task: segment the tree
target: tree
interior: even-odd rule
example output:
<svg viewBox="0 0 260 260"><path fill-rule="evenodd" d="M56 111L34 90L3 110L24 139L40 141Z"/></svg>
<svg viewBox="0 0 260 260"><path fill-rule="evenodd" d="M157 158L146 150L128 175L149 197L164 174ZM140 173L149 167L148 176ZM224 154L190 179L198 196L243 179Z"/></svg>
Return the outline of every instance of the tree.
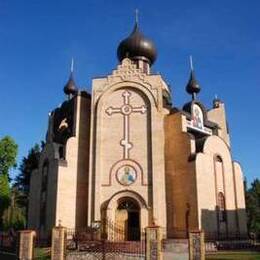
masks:
<svg viewBox="0 0 260 260"><path fill-rule="evenodd" d="M20 191L21 191L27 195L29 191L30 179L31 174L33 170L38 168L40 153L40 146L37 144L35 144L34 147L29 150L27 157L23 157L22 162L19 167L19 173L16 177L14 181L14 187L15 187Z"/></svg>
<svg viewBox="0 0 260 260"><path fill-rule="evenodd" d="M27 157L23 157L22 161L19 167L19 173L16 177L14 181L13 187L19 192L19 196L16 201L18 206L24 209L24 211L27 217L28 205L28 199L29 193L30 179L32 171L38 168L39 161L41 149L39 145L35 143L34 147L29 150Z"/></svg>
<svg viewBox="0 0 260 260"><path fill-rule="evenodd" d="M2 220L2 216L5 209L9 206L10 200L10 188L7 174L1 174L0 177L0 228L1 226Z"/></svg>
<svg viewBox="0 0 260 260"><path fill-rule="evenodd" d="M25 209L18 206L19 197L20 195L18 190L14 188L12 190L10 204L8 208L3 212L3 228L4 230L8 230L11 228L13 228L15 230L20 230L24 228L26 223L25 214Z"/></svg>
<svg viewBox="0 0 260 260"><path fill-rule="evenodd" d="M256 233L259 238L260 234L260 183L259 179L255 179L251 184L251 186L246 192L246 204L248 223L248 231Z"/></svg>
<svg viewBox="0 0 260 260"><path fill-rule="evenodd" d="M10 200L10 186L9 181L10 179L9 172L12 167L16 167L16 159L18 147L17 145L11 137L7 136L0 140L0 229L2 226L2 218L4 210L9 206Z"/></svg>
<svg viewBox="0 0 260 260"><path fill-rule="evenodd" d="M16 167L16 159L18 148L17 144L14 141L11 137L7 136L0 140L0 175L6 174L9 178L9 170L14 167Z"/></svg>

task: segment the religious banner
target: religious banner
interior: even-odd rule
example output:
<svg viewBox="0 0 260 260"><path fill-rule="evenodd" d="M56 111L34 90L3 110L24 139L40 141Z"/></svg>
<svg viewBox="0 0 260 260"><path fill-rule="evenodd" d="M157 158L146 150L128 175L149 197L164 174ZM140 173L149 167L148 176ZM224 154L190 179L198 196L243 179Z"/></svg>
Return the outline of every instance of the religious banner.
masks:
<svg viewBox="0 0 260 260"><path fill-rule="evenodd" d="M202 231L191 231L189 234L189 259L192 260L205 260L205 251L204 236L204 232Z"/></svg>

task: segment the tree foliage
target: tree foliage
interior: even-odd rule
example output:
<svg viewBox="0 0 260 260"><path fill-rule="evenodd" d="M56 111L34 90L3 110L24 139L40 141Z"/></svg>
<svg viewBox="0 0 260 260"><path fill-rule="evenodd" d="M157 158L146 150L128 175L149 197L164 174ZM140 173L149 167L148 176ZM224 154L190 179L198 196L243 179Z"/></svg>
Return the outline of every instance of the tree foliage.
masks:
<svg viewBox="0 0 260 260"><path fill-rule="evenodd" d="M248 231L256 233L259 238L260 234L260 181L259 179L255 179L251 184L250 188L246 190L246 204L248 223Z"/></svg>
<svg viewBox="0 0 260 260"><path fill-rule="evenodd" d="M12 190L11 197L11 201L9 207L5 209L5 210L3 213L3 218L2 216L3 222L3 230L8 230L12 228L12 229L19 230L24 229L26 222L25 213L25 209L18 206L19 202L20 193L17 189L13 188Z"/></svg>
<svg viewBox="0 0 260 260"><path fill-rule="evenodd" d="M27 157L23 157L22 161L19 167L19 173L16 177L14 181L14 187L18 190L22 192L27 196L29 192L30 178L32 171L38 168L40 153L41 150L39 145L35 143L34 147L29 150Z"/></svg>
<svg viewBox="0 0 260 260"><path fill-rule="evenodd" d="M3 137L0 141L0 175L5 174L9 176L9 171L12 167L16 167L16 158L18 150L18 147L14 140L11 137L7 136L5 137Z"/></svg>
<svg viewBox="0 0 260 260"><path fill-rule="evenodd" d="M20 208L21 208L24 215L25 219L27 219L28 211L28 205L29 199L28 201L29 195L30 179L32 171L38 168L39 161L41 149L39 145L35 144L33 148L30 149L27 156L23 158L21 163L19 167L19 173L15 178L13 186L17 192L16 195L16 205Z"/></svg>
<svg viewBox="0 0 260 260"><path fill-rule="evenodd" d="M9 206L10 198L10 189L9 182L7 174L1 174L0 177L0 228L2 224L2 218L4 210Z"/></svg>
<svg viewBox="0 0 260 260"><path fill-rule="evenodd" d="M0 141L0 227L1 229L3 223L2 220L3 214L6 208L8 208L10 201L10 193L11 195L9 180L10 179L9 172L11 168L16 166L16 159L18 147L17 145L11 137L7 136L3 137Z"/></svg>

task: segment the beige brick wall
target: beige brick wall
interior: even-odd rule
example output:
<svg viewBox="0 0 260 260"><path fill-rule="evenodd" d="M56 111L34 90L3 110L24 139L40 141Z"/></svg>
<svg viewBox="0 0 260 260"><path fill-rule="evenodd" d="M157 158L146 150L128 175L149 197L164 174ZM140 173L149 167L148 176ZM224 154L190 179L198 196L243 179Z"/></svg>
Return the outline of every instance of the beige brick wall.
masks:
<svg viewBox="0 0 260 260"><path fill-rule="evenodd" d="M149 75L143 74L130 60L125 59L112 74L105 78L93 80L92 93L92 108L90 162L90 182L91 186L89 210L91 214L89 217L89 225L94 220L101 220L101 213L100 209L103 204L111 199L115 193L119 192L128 191L139 194L147 205L151 220L153 215L159 225L166 227L165 181L164 176L164 142L163 119L166 112L162 107L162 92L167 86L159 75ZM117 182L115 173L111 173L111 186L106 186L109 182L109 178L112 167L114 165L123 159L123 147L119 144L123 137L123 115L119 114L107 115L106 109L110 107L117 108L123 105L123 101L122 94L125 89L131 92L130 102L132 106L137 107L146 106L147 111L143 114L130 114L129 140L134 145L129 154L129 159L140 165L144 176L138 175L136 182L130 186L123 186ZM148 223L147 219L141 223Z"/></svg>
<svg viewBox="0 0 260 260"><path fill-rule="evenodd" d="M166 182L167 206L167 232L169 237L175 236L182 237L186 237L186 215L189 206L190 208L190 212L188 220L190 229L195 229L198 227L197 216L197 201L196 186L194 166L194 162L189 162L190 156L195 153L192 137L187 133L183 132L185 124L184 122L185 118L180 112L172 115L167 116L165 120L165 132L166 136L165 147Z"/></svg>
<svg viewBox="0 0 260 260"><path fill-rule="evenodd" d="M189 229L203 229L207 232L212 232L217 233L218 229L217 216L217 196L218 192L223 192L225 197L226 210L227 214L227 233L233 234L240 228L242 233L246 230L245 209L242 171L238 164L234 163L234 173L233 170L233 164L229 147L222 137L214 136L209 136L206 140L203 147L202 152L195 151L195 141L192 136L186 132L185 116L179 112L168 116L165 120L165 131L166 135L165 150L166 176L167 212L167 226L168 236L182 236L175 232L175 230L186 230L185 216L187 209L187 202L190 206ZM220 156L223 161L223 175L219 164L217 168L218 173L215 176L215 166L214 157ZM221 228L223 232L226 230L221 222Z"/></svg>
<svg viewBox="0 0 260 260"><path fill-rule="evenodd" d="M233 170L233 162L230 153L230 149L224 141L219 136L210 136L205 142L203 149L203 153L199 154L196 159L197 176L198 206L200 227L211 232L217 232L216 213L217 197L218 192L223 192L225 197L225 201L227 217L227 233L234 234L238 231L238 225L241 221L241 227L245 232L245 217L244 212L245 206L243 198L244 194L242 172L239 166L235 162L234 173ZM216 183L214 165L214 156L220 156L223 161L224 177L224 186L223 188Z"/></svg>
<svg viewBox="0 0 260 260"><path fill-rule="evenodd" d="M37 229L42 237L47 237L49 233L55 222L56 199L57 187L57 173L58 159L57 161L58 155L58 148L55 144L47 143L44 148L41 154L39 164L39 169L32 174L30 182L29 208L28 223L28 228ZM46 214L45 229L40 229L40 213L42 181L42 173L44 162L48 162L49 166L47 182L46 207Z"/></svg>
<svg viewBox="0 0 260 260"><path fill-rule="evenodd" d="M196 157L196 178L197 186L198 208L198 220L199 224L198 228L206 231L207 232L217 232L217 228L216 205L216 201L215 182L214 169L213 156L208 154L199 153Z"/></svg>
<svg viewBox="0 0 260 260"><path fill-rule="evenodd" d="M77 98L76 132L76 137L69 138L66 145L66 163L59 166L58 173L57 203L55 224L58 225L59 221L65 226L69 228L83 228L87 225L88 191L88 178L89 150L88 151L89 143L90 119L90 99L79 96Z"/></svg>
<svg viewBox="0 0 260 260"><path fill-rule="evenodd" d="M234 176L235 190L236 194L236 198L238 217L238 225L240 234L243 235L247 234L247 223L245 207L245 201L244 182L244 178L242 170L240 164L237 162L233 162L234 172L233 171Z"/></svg>
<svg viewBox="0 0 260 260"><path fill-rule="evenodd" d="M40 183L41 177L38 175L42 174L37 170L34 170L31 175L30 184L29 200L28 217L28 228L31 229L38 229L39 225L39 220L40 202L39 204L40 198L40 188L41 184Z"/></svg>
<svg viewBox="0 0 260 260"><path fill-rule="evenodd" d="M214 122L217 123L220 128L218 131L218 135L230 146L230 136L228 131L227 120L225 111L225 107L224 103L220 103L218 108L214 108L208 111L207 114L209 120Z"/></svg>
<svg viewBox="0 0 260 260"><path fill-rule="evenodd" d="M90 99L82 96L78 95L76 105L76 137L72 137L67 140L66 149L66 160L59 159L59 145L54 143L47 143L42 152L40 159L39 170L32 175L30 187L29 212L28 222L30 228L39 230L40 220L40 200L42 177L42 168L45 161L49 161L49 166L47 192L46 223L45 229L41 231L41 236L45 237L50 234L52 227L60 223L68 228L83 227L87 226L88 181L89 148L90 115Z"/></svg>

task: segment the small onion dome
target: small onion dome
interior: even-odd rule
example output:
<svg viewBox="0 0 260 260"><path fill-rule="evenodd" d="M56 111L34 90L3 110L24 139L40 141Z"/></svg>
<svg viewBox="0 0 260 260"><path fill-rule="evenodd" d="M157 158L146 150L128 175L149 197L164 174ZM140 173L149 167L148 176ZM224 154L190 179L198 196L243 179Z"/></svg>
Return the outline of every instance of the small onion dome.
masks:
<svg viewBox="0 0 260 260"><path fill-rule="evenodd" d="M144 60L152 64L156 61L157 53L156 48L153 42L147 38L139 31L138 25L136 22L135 25L134 29L130 35L127 38L120 42L120 43L117 50L117 55L120 62L125 58L139 59Z"/></svg>
<svg viewBox="0 0 260 260"><path fill-rule="evenodd" d="M68 81L64 87L64 93L67 95L75 95L77 92L78 91L75 83L73 78L73 74L71 73Z"/></svg>
<svg viewBox="0 0 260 260"><path fill-rule="evenodd" d="M199 93L200 91L200 87L195 77L194 71L192 69L191 73L190 78L186 86L186 90L189 94L193 95Z"/></svg>
<svg viewBox="0 0 260 260"><path fill-rule="evenodd" d="M213 108L217 108L221 106L219 105L223 103L221 99L219 99L216 95L215 98L213 100Z"/></svg>

